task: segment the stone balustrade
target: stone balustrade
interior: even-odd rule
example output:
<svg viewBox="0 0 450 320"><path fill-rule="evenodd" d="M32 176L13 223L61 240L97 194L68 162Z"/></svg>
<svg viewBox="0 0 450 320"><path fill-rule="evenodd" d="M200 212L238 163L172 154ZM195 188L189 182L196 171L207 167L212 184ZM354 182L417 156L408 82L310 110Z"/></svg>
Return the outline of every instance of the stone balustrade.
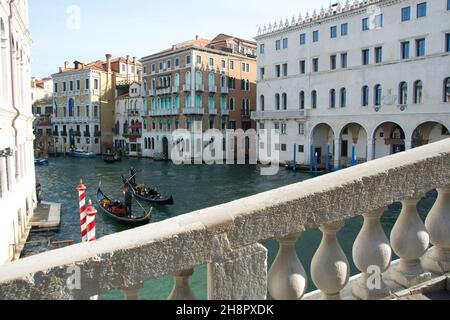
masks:
<svg viewBox="0 0 450 320"><path fill-rule="evenodd" d="M311 278L319 291L317 297L324 299L344 299L343 290L351 285L352 297L359 299L380 299L388 297L391 293L386 277L406 288L430 279L431 273L441 275L450 272L450 139L442 141L313 179L187 214L154 224L104 237L92 243L83 243L34 256L0 266L0 299L88 299L113 289L122 289L126 299L137 299L139 290L145 281L167 275L174 275L174 286L169 299L195 299L188 281L195 267L207 265L208 300L227 299L243 300L266 299L269 293L274 299L303 299L307 288L307 275L294 246L305 230L320 229L324 237L311 262ZM353 261L362 274L355 279L349 279L349 263L336 236L347 220L357 216L363 216L364 224L353 246ZM396 201L402 202L403 207L389 240L381 227L380 219L386 207ZM418 215L416 205L421 196L434 189L438 189L438 197L424 224ZM277 256L269 271L267 263L267 249L261 243L276 238L281 246ZM371 278L377 271L384 276L369 285ZM79 287L70 285L78 269ZM400 262L391 262L393 251L400 257Z"/></svg>

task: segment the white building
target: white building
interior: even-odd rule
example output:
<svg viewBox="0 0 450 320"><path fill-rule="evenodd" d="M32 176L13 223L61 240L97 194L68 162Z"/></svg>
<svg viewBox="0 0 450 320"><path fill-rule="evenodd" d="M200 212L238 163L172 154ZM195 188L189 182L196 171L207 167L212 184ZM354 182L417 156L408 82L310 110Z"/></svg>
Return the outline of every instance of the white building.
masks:
<svg viewBox="0 0 450 320"><path fill-rule="evenodd" d="M348 165L354 149L355 161L370 160L449 137L450 113L450 0L380 0L376 1L349 1L303 17L295 18L261 28L256 38L258 45L258 93L257 111L251 115L258 122L257 129L277 129L280 133L280 157L282 162L293 161L296 144L297 162L306 164L310 163L310 150L319 155L323 163L328 147L335 167ZM267 147L261 140L260 148Z"/></svg>
<svg viewBox="0 0 450 320"><path fill-rule="evenodd" d="M116 150L120 149L128 155L131 156L142 156L142 142L143 116L147 113L144 109L145 99L142 95L141 84L136 81L132 82L118 83L116 86L115 125L114 145Z"/></svg>
<svg viewBox="0 0 450 320"><path fill-rule="evenodd" d="M16 0L12 1L0 0L0 206L2 214L0 226L0 264L17 259L19 254L18 245L27 237L29 221L36 205L35 178L33 148L33 135L32 128L33 118L31 104L30 45L31 41L28 22L28 0Z"/></svg>

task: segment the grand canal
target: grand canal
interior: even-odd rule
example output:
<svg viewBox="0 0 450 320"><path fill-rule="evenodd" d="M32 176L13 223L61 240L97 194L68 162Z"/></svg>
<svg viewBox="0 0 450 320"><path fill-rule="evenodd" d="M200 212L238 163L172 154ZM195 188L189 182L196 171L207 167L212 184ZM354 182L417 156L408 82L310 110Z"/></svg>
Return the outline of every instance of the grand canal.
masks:
<svg viewBox="0 0 450 320"><path fill-rule="evenodd" d="M169 162L156 162L146 159L129 159L113 165L106 164L100 159L87 159L55 158L50 160L49 167L36 167L37 178L42 185L45 200L62 203L61 217L62 221L60 232L56 233L32 235L30 241L42 240L46 241L71 240L80 243L80 232L77 193L75 189L81 178L88 188L88 199L94 200L96 191L100 181L104 191L109 195L122 199L120 175L125 174L132 165L138 172L138 182L154 185L163 193L173 194L176 205L164 207L154 206L152 223L160 221L196 210L224 203L279 187L309 179L309 174L295 174L282 168L276 176L260 176L259 166L205 166L193 165L177 166ZM297 252L308 274L311 261L321 239L320 231L315 230L304 233L297 243ZM359 217L346 222L345 226L338 235L341 244L351 264L352 274L358 273L351 259L352 245L362 225L363 219ZM170 293L172 286L172 277L169 276L148 281L140 292L140 299L165 299ZM202 266L196 269L190 281L192 289L199 299L206 299L206 267ZM124 230L123 228L108 221L99 213L97 217L96 228L98 238ZM401 205L397 203L392 205L382 218L382 222L385 232L389 235L401 209ZM419 205L420 215L424 218L436 199L436 193L430 193ZM269 266L276 257L278 246L276 241L269 241L266 245L269 250ZM101 295L101 299L123 299L122 295L118 290ZM315 289L312 280L308 278L309 290ZM29 246L28 251L38 249ZM140 209L135 206L135 211Z"/></svg>

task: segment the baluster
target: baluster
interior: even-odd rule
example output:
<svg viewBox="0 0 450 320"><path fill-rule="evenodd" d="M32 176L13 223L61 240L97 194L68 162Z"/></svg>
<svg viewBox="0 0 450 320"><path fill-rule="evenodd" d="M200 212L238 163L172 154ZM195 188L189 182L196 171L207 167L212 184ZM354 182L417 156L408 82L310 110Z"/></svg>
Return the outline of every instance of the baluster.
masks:
<svg viewBox="0 0 450 320"><path fill-rule="evenodd" d="M423 260L424 266L427 269L439 274L443 274L450 271L450 185L438 189L438 197L425 222L426 227L430 236L430 241L434 246Z"/></svg>
<svg viewBox="0 0 450 320"><path fill-rule="evenodd" d="M320 228L323 234L322 242L313 258L311 266L311 271L312 279L317 288L321 290L323 294L323 299L328 300L340 300L340 292L348 283L350 273L348 260L345 255L338 241L336 234L344 226L344 222L331 223Z"/></svg>
<svg viewBox="0 0 450 320"><path fill-rule="evenodd" d="M361 271L362 276L355 284L352 288L353 295L357 298L365 300L369 300L380 299L390 295L390 290L383 281L382 275L390 266L392 251L390 247L389 242L382 228L380 220L386 208L382 208L363 215L364 224L353 246L353 257L356 267Z"/></svg>
<svg viewBox="0 0 450 320"><path fill-rule="evenodd" d="M424 271L421 266L420 259L426 252L429 246L429 236L417 210L417 205L421 198L420 196L416 196L402 201L402 210L398 219L391 233L391 240L392 248L396 254L400 257L400 263L393 271L391 278L396 282L405 287L411 287L417 284L431 279L431 273Z"/></svg>
<svg viewBox="0 0 450 320"><path fill-rule="evenodd" d="M297 256L295 247L296 241L299 238L300 234L298 234L279 239L278 240L280 246L277 256L269 272L268 279L268 290L272 297L277 300L300 300L303 296L307 287L307 280L306 273L303 266Z"/></svg>
<svg viewBox="0 0 450 320"><path fill-rule="evenodd" d="M143 284L138 284L133 286L127 287L122 289L122 291L124 295L124 299L127 300L139 300L139 296L138 298L139 292L144 286Z"/></svg>
<svg viewBox="0 0 450 320"><path fill-rule="evenodd" d="M197 300L191 289L189 285L189 278L194 274L194 269L189 269L184 271L173 274L174 279L174 283L172 291L169 296L167 300Z"/></svg>

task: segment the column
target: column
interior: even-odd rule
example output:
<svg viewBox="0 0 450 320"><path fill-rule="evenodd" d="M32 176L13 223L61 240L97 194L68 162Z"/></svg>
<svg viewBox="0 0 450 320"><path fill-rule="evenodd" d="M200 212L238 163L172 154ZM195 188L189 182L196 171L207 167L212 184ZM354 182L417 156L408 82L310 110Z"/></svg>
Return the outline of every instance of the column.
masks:
<svg viewBox="0 0 450 320"><path fill-rule="evenodd" d="M337 139L335 139L335 143L334 158L334 167L336 170L340 169L341 151L341 139L339 138Z"/></svg>
<svg viewBox="0 0 450 320"><path fill-rule="evenodd" d="M313 258L311 266L311 275L314 283L322 292L324 300L339 300L341 290L348 284L350 273L349 263L337 239L337 232L344 226L344 222L331 223L320 228L323 234L322 242Z"/></svg>
<svg viewBox="0 0 450 320"><path fill-rule="evenodd" d="M355 297L364 300L370 300L381 299L390 295L390 291L383 280L382 274L389 268L391 261L391 248L388 240L382 228L380 220L386 208L382 208L377 210L364 214L364 224L353 246L353 257L356 267L361 271L362 275L352 288L352 292Z"/></svg>
<svg viewBox="0 0 450 320"><path fill-rule="evenodd" d="M412 139L408 137L406 137L405 142L405 151L407 151L411 149L412 149Z"/></svg>
<svg viewBox="0 0 450 320"><path fill-rule="evenodd" d="M174 283L173 288L168 298L168 300L196 300L195 296L192 291L189 285L189 278L194 274L194 269L190 269L173 274L174 279Z"/></svg>
<svg viewBox="0 0 450 320"><path fill-rule="evenodd" d="M429 236L417 210L417 205L421 198L420 196L416 196L402 201L402 210L392 231L391 236L392 249L400 258L400 264L393 271L391 275L392 280L405 287L411 287L431 279L431 273L424 272L420 263L420 259L426 252L429 246Z"/></svg>
<svg viewBox="0 0 450 320"><path fill-rule="evenodd" d="M305 270L296 253L296 242L300 235L301 234L296 234L284 238L278 239L279 245L279 250L276 258L269 272L268 279L268 291L275 300L299 300L304 296L307 286L307 278Z"/></svg>
<svg viewBox="0 0 450 320"><path fill-rule="evenodd" d="M371 138L369 138L367 142L367 161L371 161L375 159L375 139Z"/></svg>
<svg viewBox="0 0 450 320"><path fill-rule="evenodd" d="M429 233L431 242L434 246L423 259L422 263L426 270L429 270L438 274L443 274L450 271L450 185L438 189L438 197L425 222L425 226Z"/></svg>
<svg viewBox="0 0 450 320"><path fill-rule="evenodd" d="M232 252L227 259L221 262L213 262L208 265L208 274L207 278L208 292L208 300L265 300L267 295L267 249L263 246L259 244L252 245L238 249Z"/></svg>

